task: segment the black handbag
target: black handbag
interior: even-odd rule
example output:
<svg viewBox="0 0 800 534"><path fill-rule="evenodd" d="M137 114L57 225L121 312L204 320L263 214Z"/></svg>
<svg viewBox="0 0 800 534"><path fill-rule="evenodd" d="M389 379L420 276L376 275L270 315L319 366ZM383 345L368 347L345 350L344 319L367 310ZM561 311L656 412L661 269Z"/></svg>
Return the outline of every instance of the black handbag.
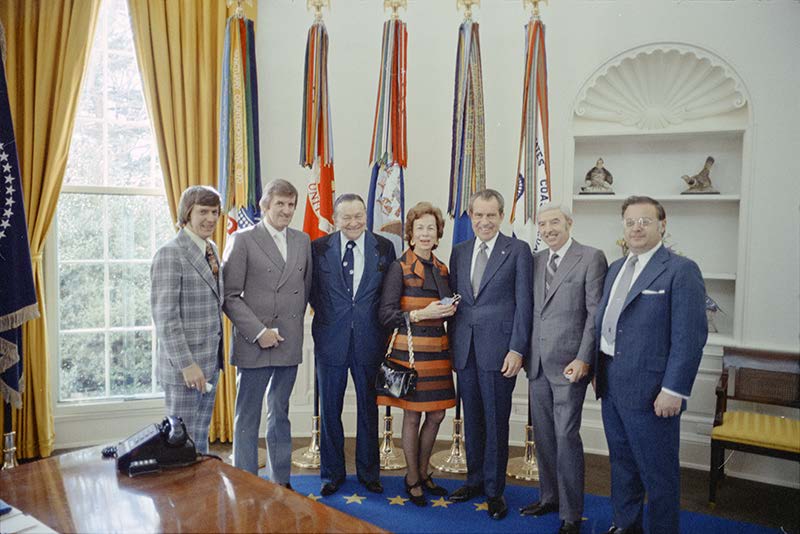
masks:
<svg viewBox="0 0 800 534"><path fill-rule="evenodd" d="M398 331L396 327L389 343L385 357L378 370L375 381L376 394L400 399L405 397L414 392L416 388L418 378L418 374L414 366L414 355L410 321L408 315L405 316L407 330L408 348L410 368L404 366L394 362L389 359Z"/></svg>

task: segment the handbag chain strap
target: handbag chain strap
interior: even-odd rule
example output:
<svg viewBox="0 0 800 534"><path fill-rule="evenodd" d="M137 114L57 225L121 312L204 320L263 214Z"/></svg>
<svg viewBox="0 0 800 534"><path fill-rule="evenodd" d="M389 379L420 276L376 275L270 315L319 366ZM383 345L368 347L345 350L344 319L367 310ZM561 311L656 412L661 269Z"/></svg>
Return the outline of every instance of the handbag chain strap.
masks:
<svg viewBox="0 0 800 534"><path fill-rule="evenodd" d="M415 363L413 345L413 339L411 331L411 325L409 315L405 313L405 319L407 330L407 342L408 346L409 362L412 369L414 368ZM398 332L398 328L395 328L392 335L391 339L386 351L385 358L389 358L397 336Z"/></svg>

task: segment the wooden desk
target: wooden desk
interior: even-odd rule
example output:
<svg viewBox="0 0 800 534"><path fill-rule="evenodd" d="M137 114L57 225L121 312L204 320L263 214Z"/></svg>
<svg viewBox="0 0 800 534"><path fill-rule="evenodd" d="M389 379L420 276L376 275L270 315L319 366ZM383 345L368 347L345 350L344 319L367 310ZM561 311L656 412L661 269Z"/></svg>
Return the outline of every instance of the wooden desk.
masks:
<svg viewBox="0 0 800 534"><path fill-rule="evenodd" d="M131 478L118 472L112 459L101 459L100 448L96 447L38 461L0 472L0 498L60 532L102 533L113 532L385 532L375 526L350 516L212 458L207 458L192 466Z"/></svg>

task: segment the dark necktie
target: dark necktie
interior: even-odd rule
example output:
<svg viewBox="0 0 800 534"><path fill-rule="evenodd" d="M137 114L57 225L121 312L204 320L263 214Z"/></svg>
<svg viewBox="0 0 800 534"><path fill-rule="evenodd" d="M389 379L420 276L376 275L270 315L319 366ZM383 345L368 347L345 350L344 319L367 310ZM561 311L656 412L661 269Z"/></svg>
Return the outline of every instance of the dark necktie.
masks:
<svg viewBox="0 0 800 534"><path fill-rule="evenodd" d="M608 303L604 319L602 325L602 335L609 344L614 344L616 335L617 325L622 308L630 289L636 264L638 260L637 255L632 255L625 265L625 269L620 278L614 293L611 299Z"/></svg>
<svg viewBox="0 0 800 534"><path fill-rule="evenodd" d="M219 264L215 254L212 247L210 243L206 242L205 256L215 280L218 281L219 273Z"/></svg>
<svg viewBox="0 0 800 534"><path fill-rule="evenodd" d="M342 271L349 294L353 297L354 269L354 254L353 250L356 244L352 240L347 242L345 251L342 262Z"/></svg>
<svg viewBox="0 0 800 534"><path fill-rule="evenodd" d="M546 268L545 279L546 293L549 293L552 282L558 267L555 261L559 258L558 254L553 254L550 259L548 263Z"/></svg>

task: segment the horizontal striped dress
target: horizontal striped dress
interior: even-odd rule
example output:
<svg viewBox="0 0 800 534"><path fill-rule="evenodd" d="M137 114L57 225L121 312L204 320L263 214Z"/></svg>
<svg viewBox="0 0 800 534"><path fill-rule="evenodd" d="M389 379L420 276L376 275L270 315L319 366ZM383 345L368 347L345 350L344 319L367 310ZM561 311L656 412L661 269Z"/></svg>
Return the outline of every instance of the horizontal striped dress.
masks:
<svg viewBox="0 0 800 534"><path fill-rule="evenodd" d="M424 308L430 303L453 294L449 287L447 266L434 257L430 260L419 259L410 248L397 260L391 264L384 278L379 314L382 324L393 329L398 327L398 334L391 351L391 360L408 367L408 341L405 320L405 316L411 311ZM397 399L382 395L377 395L377 403L419 412L442 410L455 406L455 395L448 339L442 319L412 322L412 338L418 381L416 390L405 398Z"/></svg>

